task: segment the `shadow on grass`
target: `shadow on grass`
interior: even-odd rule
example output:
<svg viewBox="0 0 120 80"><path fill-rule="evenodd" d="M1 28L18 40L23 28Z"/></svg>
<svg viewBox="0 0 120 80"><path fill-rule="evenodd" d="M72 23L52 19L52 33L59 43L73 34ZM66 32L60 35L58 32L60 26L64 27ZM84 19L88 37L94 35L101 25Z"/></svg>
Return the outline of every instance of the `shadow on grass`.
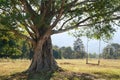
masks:
<svg viewBox="0 0 120 80"><path fill-rule="evenodd" d="M55 71L57 72L53 72L41 73L37 73L29 75L29 79L27 80L94 80L96 77L93 75L85 73L80 73L65 71Z"/></svg>
<svg viewBox="0 0 120 80"><path fill-rule="evenodd" d="M120 80L120 75L118 74L116 74L112 73L114 74L110 73L112 74L108 73L96 72L93 74L97 74L99 77L100 79L100 77L108 80Z"/></svg>
<svg viewBox="0 0 120 80"><path fill-rule="evenodd" d="M10 76L0 76L0 80L9 80L8 77Z"/></svg>
<svg viewBox="0 0 120 80"><path fill-rule="evenodd" d="M79 73L66 71L64 72L54 73L53 77L49 80L95 80L97 78L95 76L90 74L84 73Z"/></svg>
<svg viewBox="0 0 120 80"><path fill-rule="evenodd" d="M27 74L25 73L15 73L15 74L3 76L0 76L0 80L27 80Z"/></svg>
<svg viewBox="0 0 120 80"><path fill-rule="evenodd" d="M55 72L48 72L34 73L29 74L25 73L18 73L8 76L0 76L0 80L93 80L97 78L93 75L85 73L79 73L67 71L57 71Z"/></svg>
<svg viewBox="0 0 120 80"><path fill-rule="evenodd" d="M31 73L28 75L28 79L26 80L51 80L49 79L53 76L51 75L55 72L41 72L37 73Z"/></svg>
<svg viewBox="0 0 120 80"><path fill-rule="evenodd" d="M47 72L35 73L31 73L29 74L25 72L20 72L22 73L16 73L11 75L1 76L0 75L0 80L50 80L50 79L52 76L53 72Z"/></svg>

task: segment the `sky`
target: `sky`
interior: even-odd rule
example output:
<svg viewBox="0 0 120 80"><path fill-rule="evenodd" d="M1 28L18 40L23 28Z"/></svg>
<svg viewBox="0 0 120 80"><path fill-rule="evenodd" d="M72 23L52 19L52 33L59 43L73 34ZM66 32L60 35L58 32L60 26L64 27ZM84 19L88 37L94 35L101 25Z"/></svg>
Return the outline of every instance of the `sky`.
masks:
<svg viewBox="0 0 120 80"><path fill-rule="evenodd" d="M68 32L63 32L65 33L56 34L52 35L52 44L55 45L60 46L58 47L63 47L63 46L67 47L68 46L73 47L73 44L76 39L76 38L68 34ZM103 48L108 44L109 43L107 43L103 41L100 42L101 43L100 46L101 44L100 51L99 53L99 42L98 40L89 40L88 45L88 52L91 53L98 53L96 54L102 53ZM114 35L112 40L109 41L112 43L116 43L120 44L120 28L118 29L117 30ZM85 47L86 52L87 50L87 38L85 37L81 37L82 40Z"/></svg>

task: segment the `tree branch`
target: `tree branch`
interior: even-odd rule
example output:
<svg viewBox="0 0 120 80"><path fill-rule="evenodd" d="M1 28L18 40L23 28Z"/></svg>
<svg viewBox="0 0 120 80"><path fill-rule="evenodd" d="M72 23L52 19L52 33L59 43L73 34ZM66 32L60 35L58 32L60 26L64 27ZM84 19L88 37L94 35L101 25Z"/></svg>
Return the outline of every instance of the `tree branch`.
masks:
<svg viewBox="0 0 120 80"><path fill-rule="evenodd" d="M89 17L79 22L75 25L68 28L55 31L55 29L52 34L62 33L63 32L74 29L74 28L78 28L80 26L78 25L90 19L92 17Z"/></svg>
<svg viewBox="0 0 120 80"><path fill-rule="evenodd" d="M93 23L86 24L80 25L80 24L86 21L92 17L89 17L81 21L75 25L65 29L57 30L53 30L52 34L56 34L65 32L69 30L73 30L72 29L86 26L91 26L95 24ZM111 20L116 20L120 19L120 16L116 16L118 17L111 18ZM96 22L96 24L101 23L109 20L104 20Z"/></svg>
<svg viewBox="0 0 120 80"><path fill-rule="evenodd" d="M25 11L30 14L31 18L31 21L32 19L35 24L35 17L39 15L35 12L27 1L28 0L20 0L21 2L24 6Z"/></svg>
<svg viewBox="0 0 120 80"><path fill-rule="evenodd" d="M73 19L73 18L77 16L74 16L70 18L63 23L59 30L63 30L62 29L66 23Z"/></svg>
<svg viewBox="0 0 120 80"><path fill-rule="evenodd" d="M56 18L56 19L50 27L49 29L51 29L51 30L56 26L60 19L63 13L64 9L65 8L63 8L65 4L65 0L62 0L61 7L57 17Z"/></svg>
<svg viewBox="0 0 120 80"><path fill-rule="evenodd" d="M34 42L31 38L25 35L20 33L16 30L12 30L0 29L0 32L13 32L15 35L25 39L31 42Z"/></svg>
<svg viewBox="0 0 120 80"><path fill-rule="evenodd" d="M70 3L66 6L63 5L63 8L67 7L67 11L68 11L73 7L77 5L81 5L87 2L95 2L97 0L90 0L86 1L86 0L82 2L78 3L75 5L75 3L79 0L74 0L74 1ZM63 25L59 28L62 29L65 24L69 21L73 19L71 18L69 19L63 23ZM59 18L58 16L55 22L54 22L52 26L54 27L54 25L56 25L59 20ZM66 9L64 9L63 13L66 12ZM58 10L59 11L62 9ZM62 7L61 6L61 8L62 8Z"/></svg>
<svg viewBox="0 0 120 80"><path fill-rule="evenodd" d="M31 30L31 27L25 23L23 24L26 26L24 26L26 30L29 34L32 39L35 39L35 34L28 29L30 28Z"/></svg>

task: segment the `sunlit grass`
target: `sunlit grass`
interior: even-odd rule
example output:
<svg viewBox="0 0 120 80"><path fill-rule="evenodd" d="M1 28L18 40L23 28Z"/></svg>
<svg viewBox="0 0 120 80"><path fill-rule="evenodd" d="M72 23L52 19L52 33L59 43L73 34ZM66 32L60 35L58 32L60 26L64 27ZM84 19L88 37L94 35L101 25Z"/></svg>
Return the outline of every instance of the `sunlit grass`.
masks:
<svg viewBox="0 0 120 80"><path fill-rule="evenodd" d="M18 59L14 60L10 59L0 59L0 76L10 75L15 73L20 72L27 70L28 66L29 66L30 62L29 60L22 60Z"/></svg>
<svg viewBox="0 0 120 80"><path fill-rule="evenodd" d="M61 59L57 60L59 66L63 68L63 69L68 72L63 72L65 73L63 74L59 73L57 73L57 72L53 74L53 79L50 80L56 80L56 79L60 80L57 78L66 78L62 80L69 80L64 74L70 74L71 76L73 72L82 74L83 73L94 75L95 77L99 79L112 80L120 80L120 60L110 60L106 59L108 60L101 59L99 67L98 65L96 65L86 64L86 60L84 59L65 59L59 60ZM5 76L7 77L13 74L19 73L24 71L28 69L26 68L28 68L30 64L30 60L27 60L23 59L25 60L18 59L14 60L10 59L0 59L0 77L1 79L4 75ZM95 63L93 64L97 63L97 59L92 59L88 61L91 63ZM76 76L75 79L77 80ZM74 80L73 78L72 80Z"/></svg>
<svg viewBox="0 0 120 80"><path fill-rule="evenodd" d="M92 74L99 77L108 79L109 80L109 79L114 80L118 79L119 80L120 78L120 60L109 60L107 59L108 60L103 60L103 59L99 62L101 62L99 66L94 64L97 64L97 60L93 59L88 61L91 63L95 63L93 64L84 64L86 63L85 59L81 60L75 60L77 59L73 60L75 59L71 60L58 60L59 65L63 67L61 68L63 68L70 71L78 72L83 73L87 73Z"/></svg>

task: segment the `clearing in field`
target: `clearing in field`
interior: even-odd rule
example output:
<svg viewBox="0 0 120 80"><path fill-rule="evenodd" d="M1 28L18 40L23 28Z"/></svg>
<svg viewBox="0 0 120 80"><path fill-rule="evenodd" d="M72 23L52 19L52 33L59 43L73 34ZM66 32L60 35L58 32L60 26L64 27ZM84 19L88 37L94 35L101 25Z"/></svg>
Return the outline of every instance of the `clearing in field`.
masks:
<svg viewBox="0 0 120 80"><path fill-rule="evenodd" d="M101 60L101 64L98 66L99 65L95 65L85 64L85 59L69 59L57 60L58 63L61 68L63 68L63 70L61 70L54 72L47 72L47 76L46 74L45 76L46 71L45 73L37 73L34 75L30 75L30 73L28 77L28 74L23 72L24 71L29 67L30 63L30 61L28 60L18 60L4 59L0 59L0 80L25 80L29 79L30 80L120 80L120 60ZM90 62L95 63L97 63L95 59L91 59ZM41 76L38 75L41 74Z"/></svg>

